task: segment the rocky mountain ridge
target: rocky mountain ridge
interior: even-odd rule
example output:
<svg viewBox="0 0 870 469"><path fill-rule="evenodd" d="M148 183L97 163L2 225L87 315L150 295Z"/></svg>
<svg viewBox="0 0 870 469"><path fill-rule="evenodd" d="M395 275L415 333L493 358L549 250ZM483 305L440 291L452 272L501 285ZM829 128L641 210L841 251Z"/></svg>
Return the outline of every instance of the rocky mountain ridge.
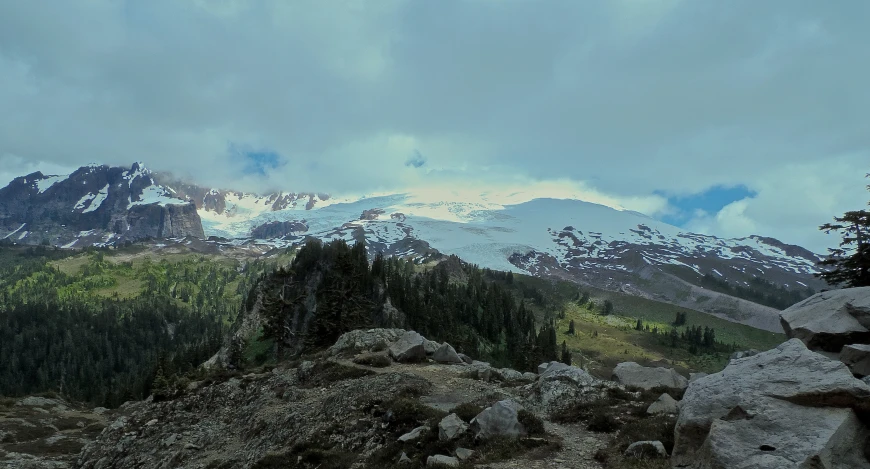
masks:
<svg viewBox="0 0 870 469"><path fill-rule="evenodd" d="M209 188L182 181L166 173L152 173L137 163L129 170L99 166L84 167L68 176L45 176L40 173L18 178L0 192L0 240L36 244L44 242L70 248L111 245L147 238L204 238L217 246L295 247L309 238L357 240L365 238L370 252L411 257L421 261L452 253L483 267L525 273L546 278L557 278L673 303L767 330L781 332L776 309L705 284L704 275L728 284L730 289L755 287L757 282L804 296L825 287L814 275L819 256L805 249L762 236L732 239L693 234L638 213L575 200L538 199L506 205L483 195L477 200L438 200L407 193L358 198L337 198L322 194L279 192L263 195Z"/></svg>

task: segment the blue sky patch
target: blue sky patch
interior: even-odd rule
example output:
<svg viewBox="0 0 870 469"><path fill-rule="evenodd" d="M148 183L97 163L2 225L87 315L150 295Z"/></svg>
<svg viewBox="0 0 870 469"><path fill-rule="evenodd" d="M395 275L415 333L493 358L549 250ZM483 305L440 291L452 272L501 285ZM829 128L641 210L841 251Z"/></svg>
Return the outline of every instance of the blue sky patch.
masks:
<svg viewBox="0 0 870 469"><path fill-rule="evenodd" d="M426 159L419 151L415 149L412 155L406 160L405 165L406 167L410 167L419 168L426 164Z"/></svg>
<svg viewBox="0 0 870 469"><path fill-rule="evenodd" d="M243 161L243 169L244 174L249 175L253 174L263 176L269 171L283 166L285 162L283 157L274 151L268 150L254 150L250 148L242 147L231 145L231 151L232 157L242 159Z"/></svg>
<svg viewBox="0 0 870 469"><path fill-rule="evenodd" d="M730 203L749 197L754 197L758 194L742 185L728 187L724 186L715 186L703 192L686 196L669 196L661 191L656 191L656 194L668 197L669 204L677 209L677 213L661 216L662 221L677 226L682 226L694 217L694 214L700 210L713 215Z"/></svg>

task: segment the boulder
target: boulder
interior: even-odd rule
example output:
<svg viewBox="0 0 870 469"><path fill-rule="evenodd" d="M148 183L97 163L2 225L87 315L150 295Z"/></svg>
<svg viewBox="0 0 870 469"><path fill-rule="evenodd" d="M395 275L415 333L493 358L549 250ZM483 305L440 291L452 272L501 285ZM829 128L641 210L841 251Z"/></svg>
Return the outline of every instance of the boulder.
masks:
<svg viewBox="0 0 870 469"><path fill-rule="evenodd" d="M372 349L381 344L389 344L394 342L400 338L406 331L401 329L371 329L367 330L356 330L350 331L341 335L334 345L327 350L332 356L343 354L355 354L361 351L367 351Z"/></svg>
<svg viewBox="0 0 870 469"><path fill-rule="evenodd" d="M852 409L870 410L870 387L853 377L846 366L810 350L799 339L791 339L775 349L751 357L732 361L723 371L691 383L680 405L680 414L675 431L676 441L672 456L672 466L697 469L742 468L768 469L791 467L810 468L841 468L870 469L870 464L863 455L864 443L869 434Z"/></svg>
<svg viewBox="0 0 870 469"><path fill-rule="evenodd" d="M458 355L463 362L467 364L471 364L473 363L473 359L466 355L465 354L459 353Z"/></svg>
<svg viewBox="0 0 870 469"><path fill-rule="evenodd" d="M473 456L475 452L475 451L469 449L463 448L462 449L461 447L456 449L455 454L456 452L456 456L460 461L464 461L467 460Z"/></svg>
<svg viewBox="0 0 870 469"><path fill-rule="evenodd" d="M579 368L562 364L551 366L542 374L534 386L535 395L539 398L543 407L550 413L559 413L577 403L594 401L606 392L608 387L619 387L614 383L600 381L595 379L585 371Z"/></svg>
<svg viewBox="0 0 870 469"><path fill-rule="evenodd" d="M523 374L522 372L523 381L532 382L534 382L538 377L535 373L529 372L524 372Z"/></svg>
<svg viewBox="0 0 870 469"><path fill-rule="evenodd" d="M455 364L459 364L464 363L455 350L450 344L444 343L434 352L433 359L437 362L442 363Z"/></svg>
<svg viewBox="0 0 870 469"><path fill-rule="evenodd" d="M696 372L698 373L690 373L688 383L690 384L697 380L707 376L709 375L706 373L700 372Z"/></svg>
<svg viewBox="0 0 870 469"><path fill-rule="evenodd" d="M477 438L487 439L492 437L505 436L511 437L524 435L527 433L525 428L518 420L518 413L521 408L517 403L511 400L502 400L485 409L472 420L471 427Z"/></svg>
<svg viewBox="0 0 870 469"><path fill-rule="evenodd" d="M862 379L865 384L870 385L870 376L867 376Z"/></svg>
<svg viewBox="0 0 870 469"><path fill-rule="evenodd" d="M648 407L647 412L649 414L679 414L679 403L672 397L668 394L664 393L654 402Z"/></svg>
<svg viewBox="0 0 870 469"><path fill-rule="evenodd" d="M624 453L625 456L640 459L668 458L667 452L662 442L658 441L640 441L631 444Z"/></svg>
<svg viewBox="0 0 870 469"><path fill-rule="evenodd" d="M443 466L450 467L459 467L459 460L453 457L442 455L434 455L427 458L426 466L429 467Z"/></svg>
<svg viewBox="0 0 870 469"><path fill-rule="evenodd" d="M522 373L513 369L505 368L500 369L493 369L493 373L496 379L507 383L526 381L526 379Z"/></svg>
<svg viewBox="0 0 870 469"><path fill-rule="evenodd" d="M414 362L426 360L425 343L425 338L416 332L412 331L405 331L398 339L389 346L389 354L396 362Z"/></svg>
<svg viewBox="0 0 870 469"><path fill-rule="evenodd" d="M834 353L839 353L846 344L870 344L870 287L859 287L823 292L812 296L784 310L780 315L781 323L788 337L801 339L810 349Z"/></svg>
<svg viewBox="0 0 870 469"><path fill-rule="evenodd" d="M539 378L542 381L567 381L579 386L589 386L596 380L584 370L580 368L563 364L559 362L552 362L554 363L543 372Z"/></svg>
<svg viewBox="0 0 870 469"><path fill-rule="evenodd" d="M405 452L403 452L400 457L399 462L401 464L408 464L412 463L412 461L407 455Z"/></svg>
<svg viewBox="0 0 870 469"><path fill-rule="evenodd" d="M405 434L401 435L398 439L399 441L404 442L414 441L420 438L427 429L428 428L424 426L420 426Z"/></svg>
<svg viewBox="0 0 870 469"><path fill-rule="evenodd" d="M644 367L634 362L625 362L617 365L612 374L612 379L617 382L624 385L645 389L650 389L658 387L664 387L676 389L685 389L688 385L688 380L671 368L657 367Z"/></svg>
<svg viewBox="0 0 870 469"><path fill-rule="evenodd" d="M852 344L844 346L839 355L839 360L848 366L851 370L853 374L860 376L866 376L870 375L870 345L866 344Z"/></svg>
<svg viewBox="0 0 870 469"><path fill-rule="evenodd" d="M429 340L424 340L424 348L427 356L433 356L442 345L437 342Z"/></svg>
<svg viewBox="0 0 870 469"><path fill-rule="evenodd" d="M454 413L452 413L440 420L439 427L439 441L448 441L456 439L467 431L469 427L465 422Z"/></svg>
<svg viewBox="0 0 870 469"><path fill-rule="evenodd" d="M730 357L731 360L746 358L752 356L756 355L761 352L755 349L749 349L749 350L733 352Z"/></svg>

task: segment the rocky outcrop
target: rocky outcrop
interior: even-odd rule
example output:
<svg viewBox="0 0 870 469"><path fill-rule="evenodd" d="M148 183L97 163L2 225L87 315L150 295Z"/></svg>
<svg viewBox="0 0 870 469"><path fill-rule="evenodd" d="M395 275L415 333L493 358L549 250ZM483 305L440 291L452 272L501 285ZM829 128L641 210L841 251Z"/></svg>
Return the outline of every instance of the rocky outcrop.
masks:
<svg viewBox="0 0 870 469"><path fill-rule="evenodd" d="M665 392L654 402L648 407L647 412L649 414L677 414L679 411L678 401Z"/></svg>
<svg viewBox="0 0 870 469"><path fill-rule="evenodd" d="M617 365L612 374L612 379L617 382L624 385L645 389L651 389L659 387L663 387L677 389L685 389L688 385L688 380L671 368L657 367L644 367L634 362L625 362Z"/></svg>
<svg viewBox="0 0 870 469"><path fill-rule="evenodd" d="M485 439L494 437L503 436L514 437L526 434L526 430L522 424L518 421L518 413L521 408L515 401L509 400L502 400L485 409L472 420L471 424L471 428L477 438Z"/></svg>
<svg viewBox="0 0 870 469"><path fill-rule="evenodd" d="M425 338L416 332L412 331L405 331L398 339L389 346L389 354L396 362L418 362L426 359L425 342Z"/></svg>
<svg viewBox="0 0 870 469"><path fill-rule="evenodd" d="M689 381L688 379L689 384L690 384L697 380L706 376L708 376L708 373L701 372L697 372L695 373L689 373Z"/></svg>
<svg viewBox="0 0 870 469"><path fill-rule="evenodd" d="M807 349L803 342L793 339L772 350L750 357L731 361L723 371L697 380L689 386L681 403L672 460L674 468L711 469L736 468L773 469L789 467L814 468L841 468L868 469L870 465L863 452L869 430L860 422L855 410L870 411L870 387L855 378L843 364Z"/></svg>
<svg viewBox="0 0 870 469"><path fill-rule="evenodd" d="M377 329L359 330L355 330L342 334L336 342L328 350L329 355L350 355L365 351L373 351L386 350L390 344L396 341L404 335L407 331L400 329L391 329L375 328Z"/></svg>
<svg viewBox="0 0 870 469"><path fill-rule="evenodd" d="M436 362L442 363L453 364L459 364L464 363L462 359L451 345L447 343L443 343L434 353L433 358Z"/></svg>
<svg viewBox="0 0 870 469"><path fill-rule="evenodd" d="M839 357L840 361L847 365L853 373L858 376L866 376L870 375L870 344L853 344L844 346L840 353Z"/></svg>
<svg viewBox="0 0 870 469"><path fill-rule="evenodd" d="M300 236L305 234L309 228L305 221L300 221L294 220L292 221L274 221L265 223L252 229L251 233L251 237L255 239L269 239L284 238L290 236Z"/></svg>
<svg viewBox="0 0 870 469"><path fill-rule="evenodd" d="M191 202L183 205L167 205L163 206L156 204L134 206L129 209L127 215L127 230L123 236L129 239L158 238L169 238L191 236L198 238L205 238L201 221L195 207Z"/></svg>
<svg viewBox="0 0 870 469"><path fill-rule="evenodd" d="M809 349L833 353L839 353L844 346L851 344L870 344L870 287L860 287L822 292L796 304L781 313L781 321L786 334L791 338L797 338L803 341Z"/></svg>

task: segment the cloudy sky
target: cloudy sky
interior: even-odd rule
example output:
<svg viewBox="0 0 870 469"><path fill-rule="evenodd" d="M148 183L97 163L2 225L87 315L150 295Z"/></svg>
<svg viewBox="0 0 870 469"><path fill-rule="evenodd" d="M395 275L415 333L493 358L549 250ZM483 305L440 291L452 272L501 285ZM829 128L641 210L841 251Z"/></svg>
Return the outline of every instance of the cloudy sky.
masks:
<svg viewBox="0 0 870 469"><path fill-rule="evenodd" d="M375 0L180 1L176 0L0 1L0 184L27 172L62 173L91 162L125 165L141 160L152 169L172 171L206 184L245 189L275 188L353 194L426 187L444 191L461 188L583 198L637 210L692 230L724 236L767 235L821 251L833 241L815 229L834 214L867 206L864 174L870 170L870 65L870 2L801 0Z"/></svg>

